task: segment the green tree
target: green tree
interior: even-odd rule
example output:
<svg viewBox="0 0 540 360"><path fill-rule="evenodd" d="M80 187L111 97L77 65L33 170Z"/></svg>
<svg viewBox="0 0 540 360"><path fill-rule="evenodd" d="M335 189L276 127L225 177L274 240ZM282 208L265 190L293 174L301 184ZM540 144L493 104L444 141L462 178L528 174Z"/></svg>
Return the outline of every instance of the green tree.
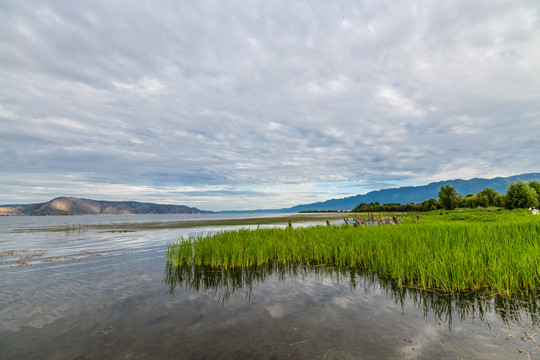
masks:
<svg viewBox="0 0 540 360"><path fill-rule="evenodd" d="M538 180L533 180L529 181L528 185L536 191L539 204L540 204L540 181Z"/></svg>
<svg viewBox="0 0 540 360"><path fill-rule="evenodd" d="M502 194L500 199L501 201L501 207L505 207L507 200L506 201L507 197L506 193L505 193L503 194Z"/></svg>
<svg viewBox="0 0 540 360"><path fill-rule="evenodd" d="M490 206L497 206L496 204L498 196L501 196L498 192L493 189L488 187L476 194L477 197L483 196L487 197L488 201L487 205L485 205L485 207ZM482 207L483 205L478 204ZM480 200L479 203L481 202Z"/></svg>
<svg viewBox="0 0 540 360"><path fill-rule="evenodd" d="M471 208L475 208L479 205L477 205L477 200L476 196L472 195L473 194L469 194L463 199L462 203L464 207Z"/></svg>
<svg viewBox="0 0 540 360"><path fill-rule="evenodd" d="M431 198L421 203L421 206L424 211L437 210L439 207L439 203L437 199Z"/></svg>
<svg viewBox="0 0 540 360"><path fill-rule="evenodd" d="M487 207L490 205L488 196L487 195L478 193L475 196L478 208L479 207Z"/></svg>
<svg viewBox="0 0 540 360"><path fill-rule="evenodd" d="M539 201L538 199L538 195L535 189L531 187L525 182L523 182L518 179L515 183L509 183L505 196L505 204L504 204L507 209L524 208L529 208L532 206L538 206Z"/></svg>
<svg viewBox="0 0 540 360"><path fill-rule="evenodd" d="M461 196L457 191L454 186L449 185L451 184L446 184L445 186L441 186L439 193L438 191L439 200L439 204L445 209L452 210L456 208L460 202Z"/></svg>
<svg viewBox="0 0 540 360"><path fill-rule="evenodd" d="M504 206L504 202L503 197L501 194L497 194L494 198L493 200L493 204L492 205L496 207L502 207Z"/></svg>

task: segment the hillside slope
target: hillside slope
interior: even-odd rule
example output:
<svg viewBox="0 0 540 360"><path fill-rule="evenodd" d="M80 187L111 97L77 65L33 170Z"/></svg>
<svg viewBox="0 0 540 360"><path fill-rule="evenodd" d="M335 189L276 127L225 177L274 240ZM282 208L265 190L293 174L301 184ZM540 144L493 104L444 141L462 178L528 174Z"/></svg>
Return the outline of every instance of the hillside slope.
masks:
<svg viewBox="0 0 540 360"><path fill-rule="evenodd" d="M438 198L437 194L441 186L448 184L454 186L459 193L463 195L471 193L476 193L488 187L492 188L501 194L505 193L509 183L514 182L518 179L525 181L536 179L540 179L540 173L530 173L506 177L500 177L489 179L479 178L475 178L468 180L452 180L436 182L421 186L386 189L379 190L360 195L338 199L332 199L327 201L308 204L299 205L289 208L278 210L285 212L293 212L315 210L350 210L360 203L378 202L382 204L387 203L399 203L404 204L411 203L418 203L433 198Z"/></svg>
<svg viewBox="0 0 540 360"><path fill-rule="evenodd" d="M0 215L75 215L98 214L193 214L212 213L183 205L165 205L150 203L144 203L132 201L101 201L71 197L60 197L44 203L21 205L4 205L0 206Z"/></svg>

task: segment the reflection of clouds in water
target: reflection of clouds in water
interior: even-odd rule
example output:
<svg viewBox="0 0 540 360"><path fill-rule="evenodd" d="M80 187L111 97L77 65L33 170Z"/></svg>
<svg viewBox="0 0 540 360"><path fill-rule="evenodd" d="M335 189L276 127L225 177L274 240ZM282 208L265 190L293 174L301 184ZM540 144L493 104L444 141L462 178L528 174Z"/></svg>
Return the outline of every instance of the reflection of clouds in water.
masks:
<svg viewBox="0 0 540 360"><path fill-rule="evenodd" d="M352 300L348 297L334 297L331 302L332 304L344 309L346 309L350 307L354 304Z"/></svg>
<svg viewBox="0 0 540 360"><path fill-rule="evenodd" d="M402 311L401 305L395 303L391 297L382 292L380 287L372 286L367 290L361 286L352 290L346 280L337 281L332 276L307 274L307 276L300 276L296 279L283 282L274 276L266 281L254 290L257 299L265 299L272 304L266 305L266 310L274 317L278 318L287 315L287 302L292 302L291 307L306 301L317 304L328 312L334 313L338 309L367 309L373 314L385 315L398 313Z"/></svg>
<svg viewBox="0 0 540 360"><path fill-rule="evenodd" d="M466 322L452 327L452 331L450 334L447 327L427 324L421 326L417 324L401 328L400 335L403 346L399 350L400 358L406 359L443 358L458 358L483 359L488 360L510 358L514 350L506 346L513 337L518 338L520 332L507 328L490 329L486 331L477 329L470 323ZM526 359L527 351L533 354L528 343L521 342L514 344L516 354L520 348Z"/></svg>
<svg viewBox="0 0 540 360"><path fill-rule="evenodd" d="M264 301L266 310L272 318L284 318L298 311L305 311L306 307L316 308L320 316L311 320L315 322L320 321L322 317L338 318L347 317L346 311L360 311L369 314L369 318L379 317L387 319L401 313L401 306L395 303L391 297L381 292L380 287L371 287L368 292L363 286L352 290L347 281L337 281L332 276L307 274L307 276L282 282L274 276L254 291L258 299Z"/></svg>
<svg viewBox="0 0 540 360"><path fill-rule="evenodd" d="M340 284L330 277L316 277L311 274L304 277L300 276L296 279L283 282L275 277L270 278L261 286L257 288L255 292L258 299L263 299L265 306L265 310L274 318L282 318L309 305L323 308L327 311L331 310L335 305L334 301L346 303L354 306L359 300L364 301L367 297L359 295L356 291L351 291L349 287L343 284Z"/></svg>
<svg viewBox="0 0 540 360"><path fill-rule="evenodd" d="M230 310L235 307L234 316L235 322L219 319L229 328L256 324L258 329L275 329L277 324L285 329L299 329L294 338L309 338L314 332L325 339L323 354L330 349L342 359L346 355L357 355L362 350L375 346L374 352L394 353L396 358L414 359L419 358L455 358L465 354L474 354L473 358L480 358L483 353L497 353L493 358L506 359L510 349L501 335L499 341L491 339L491 334L479 323L475 324L476 313L467 313L463 316L457 316L451 298L442 297L435 293L422 292L412 289L397 287L390 282L375 283L381 279L358 274L355 279L349 271L331 272L320 267L315 267L306 272L301 268L287 268L269 267L240 275L231 271L232 279L241 280L242 287L236 289L233 296L223 304ZM244 299L247 284L252 285L253 297L248 300ZM492 313L489 317L496 324L501 325L496 313ZM357 348L334 344L356 344ZM211 288L204 290L212 299ZM210 283L228 284L219 281ZM209 272L205 275L211 275L216 272Z"/></svg>
<svg viewBox="0 0 540 360"><path fill-rule="evenodd" d="M336 285L337 283L334 279L327 277L328 278L324 278L318 279L319 284L327 286L332 286L332 287Z"/></svg>
<svg viewBox="0 0 540 360"><path fill-rule="evenodd" d="M423 354L423 349L426 347L441 346L445 347L441 342L438 333L441 329L435 327L431 325L425 325L423 328L417 327L414 329L415 335L409 338L405 336L401 339L405 344L401 350L402 358L405 359L415 359L419 357L425 357L426 354Z"/></svg>
<svg viewBox="0 0 540 360"><path fill-rule="evenodd" d="M332 297L329 303L333 306L337 306L343 309L347 309L354 308L356 309L360 307L368 309L372 308L374 305L371 298L357 292L353 292L347 295L336 296Z"/></svg>
<svg viewBox="0 0 540 360"><path fill-rule="evenodd" d="M273 318L281 318L285 315L285 311L282 305L278 303L275 303L271 305L266 307L266 309L270 314Z"/></svg>
<svg viewBox="0 0 540 360"><path fill-rule="evenodd" d="M0 309L0 331L19 331L22 327L39 329L60 319L73 317L88 311L93 313L107 310L116 306L120 306L133 297L146 291L160 281L159 273L152 276L147 273L150 269L147 264L152 257L144 254L138 255L107 255L91 257L89 261L82 261L50 266L31 267L28 271L20 272L5 273L7 281L21 286L13 286L3 294Z"/></svg>

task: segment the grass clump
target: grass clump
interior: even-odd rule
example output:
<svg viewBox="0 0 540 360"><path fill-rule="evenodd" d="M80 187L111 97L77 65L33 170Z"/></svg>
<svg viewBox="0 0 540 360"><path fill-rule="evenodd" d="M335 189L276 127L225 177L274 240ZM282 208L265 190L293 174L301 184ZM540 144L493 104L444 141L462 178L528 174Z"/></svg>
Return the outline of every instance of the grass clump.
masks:
<svg viewBox="0 0 540 360"><path fill-rule="evenodd" d="M361 227L343 226L338 228L323 226L303 228L244 230L223 232L207 236L195 236L167 246L168 261L176 265L185 263L197 266L204 265L223 269L264 265L272 262L353 267L374 271L383 276L389 276L397 280L399 284L426 289L438 289L444 291L490 290L496 293L504 294L536 292L540 287L540 219L513 212L503 212L508 216L502 216L497 212L471 212L470 218L466 213L455 212L444 216L429 214L419 223L407 223L397 226L365 226Z"/></svg>

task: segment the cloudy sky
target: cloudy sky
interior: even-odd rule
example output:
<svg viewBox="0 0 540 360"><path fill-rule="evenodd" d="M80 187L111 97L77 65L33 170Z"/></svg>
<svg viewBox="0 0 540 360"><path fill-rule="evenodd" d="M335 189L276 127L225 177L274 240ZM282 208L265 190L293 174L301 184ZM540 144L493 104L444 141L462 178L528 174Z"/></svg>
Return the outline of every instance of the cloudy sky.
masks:
<svg viewBox="0 0 540 360"><path fill-rule="evenodd" d="M41 202L60 196L182 204L208 210L278 208L349 196L389 187L427 184L432 181L516 175L540 170L540 2L536 0L482 1L183 1L5 1L0 2L0 204Z"/></svg>

